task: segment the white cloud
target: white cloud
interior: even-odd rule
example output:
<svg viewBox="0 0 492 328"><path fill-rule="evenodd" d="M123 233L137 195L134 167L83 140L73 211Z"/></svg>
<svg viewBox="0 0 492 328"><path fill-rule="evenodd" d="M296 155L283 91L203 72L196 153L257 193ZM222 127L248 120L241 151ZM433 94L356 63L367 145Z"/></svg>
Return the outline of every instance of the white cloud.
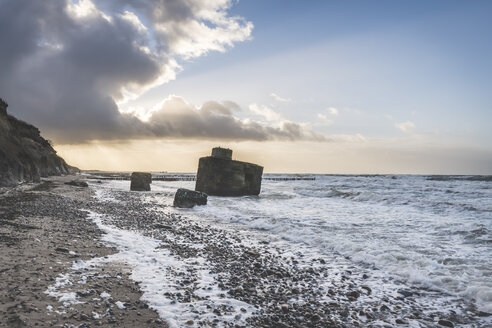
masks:
<svg viewBox="0 0 492 328"><path fill-rule="evenodd" d="M279 102L290 102L293 101L289 98L284 98L274 93L271 93L270 96L271 97L275 100Z"/></svg>
<svg viewBox="0 0 492 328"><path fill-rule="evenodd" d="M232 113L240 107L232 101L221 102L209 101L198 107L187 102L184 98L176 96L168 96L150 115L146 122L140 122L140 128L136 133L136 137L168 137L184 139L196 138L208 140L300 140L323 141L327 140L324 136L314 132L309 125L291 122L285 119L265 106L251 105L252 111L266 118L270 123L259 122L249 118L241 120Z"/></svg>
<svg viewBox="0 0 492 328"><path fill-rule="evenodd" d="M100 15L102 16L102 12L99 11L95 5L91 0L80 0L75 3L70 1L67 4L66 11L72 18L77 19L83 19Z"/></svg>
<svg viewBox="0 0 492 328"><path fill-rule="evenodd" d="M287 120L280 114L276 112L272 109L264 105L259 105L255 103L249 105L249 107L250 111L257 115L264 117L267 121L274 122L279 122Z"/></svg>
<svg viewBox="0 0 492 328"><path fill-rule="evenodd" d="M148 29L141 21L138 16L134 13L130 11L126 11L120 16L124 19L125 19L135 26L139 31L140 32L146 32L149 30Z"/></svg>
<svg viewBox="0 0 492 328"><path fill-rule="evenodd" d="M367 142L367 140L362 134L358 133L357 134L351 135L344 134L332 135L329 137L331 141L342 143L358 143Z"/></svg>
<svg viewBox="0 0 492 328"><path fill-rule="evenodd" d="M337 116L339 113L338 109L333 107L329 107L329 108L324 111L326 112L324 113L318 113L317 116L317 118L322 122L317 124L319 125L332 125L334 122L332 118L329 117L332 116ZM327 111L327 114L324 114L326 113Z"/></svg>
<svg viewBox="0 0 492 328"><path fill-rule="evenodd" d="M322 122L323 125L331 125L333 124L333 120L329 119L327 115L320 113L318 113L317 116Z"/></svg>
<svg viewBox="0 0 492 328"><path fill-rule="evenodd" d="M337 116L339 113L338 109L333 107L329 107L331 108L328 108L329 113L332 115Z"/></svg>
<svg viewBox="0 0 492 328"><path fill-rule="evenodd" d="M254 26L252 22L249 22L238 16L229 16L227 12L233 2L229 0L211 0L207 1L199 0L191 0L184 2L171 3L161 10L157 9L162 7L162 1L156 0L149 0L147 11L151 12L152 16L155 20L155 31L158 36L165 39L172 54L181 56L186 59L202 56L210 51L215 51L224 52L227 47L232 47L234 43L244 41L249 39ZM181 19L183 15L191 16ZM172 15L175 11L176 16Z"/></svg>
<svg viewBox="0 0 492 328"><path fill-rule="evenodd" d="M412 133L415 127L415 125L413 122L407 121L408 122L397 123L396 122L395 127L402 131L402 132L407 133Z"/></svg>

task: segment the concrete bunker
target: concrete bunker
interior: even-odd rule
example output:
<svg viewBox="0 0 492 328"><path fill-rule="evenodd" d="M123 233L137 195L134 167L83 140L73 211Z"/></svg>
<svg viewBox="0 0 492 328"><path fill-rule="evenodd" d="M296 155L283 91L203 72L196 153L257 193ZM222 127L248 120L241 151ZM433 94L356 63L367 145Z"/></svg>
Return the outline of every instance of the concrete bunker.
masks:
<svg viewBox="0 0 492 328"><path fill-rule="evenodd" d="M220 196L232 196L257 195L260 193L263 167L255 164L239 161L232 160L232 149L217 147L212 149L211 156L200 158L198 168L195 190L211 195Z"/></svg>
<svg viewBox="0 0 492 328"><path fill-rule="evenodd" d="M152 182L152 177L151 173L141 172L133 172L131 175L131 181L130 190L133 191L150 191L151 189L150 185Z"/></svg>

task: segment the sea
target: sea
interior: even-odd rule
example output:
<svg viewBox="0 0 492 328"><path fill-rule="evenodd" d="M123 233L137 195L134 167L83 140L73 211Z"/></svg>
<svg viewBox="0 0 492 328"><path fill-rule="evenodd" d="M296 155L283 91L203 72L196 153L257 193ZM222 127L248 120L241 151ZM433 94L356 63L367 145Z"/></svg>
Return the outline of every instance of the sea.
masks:
<svg viewBox="0 0 492 328"><path fill-rule="evenodd" d="M295 255L302 251L313 256L327 257L333 270L342 269L349 263L352 270L371 271L371 276L363 282L372 288L374 297L388 295L404 288L415 288L424 291L415 300L417 306L428 309L455 311L459 316L465 307L477 313L477 326L491 325L492 301L492 176L363 175L285 175L265 174L262 184L261 193L257 196L231 197L208 197L208 204L190 209L172 208L173 196L178 188L194 189L195 181L153 181L151 191L145 195L165 211L184 216L197 223L217 227L239 235L247 235L252 244L266 239ZM110 195L112 190L128 191L128 181L105 181L97 187L105 192L98 194L101 199Z"/></svg>

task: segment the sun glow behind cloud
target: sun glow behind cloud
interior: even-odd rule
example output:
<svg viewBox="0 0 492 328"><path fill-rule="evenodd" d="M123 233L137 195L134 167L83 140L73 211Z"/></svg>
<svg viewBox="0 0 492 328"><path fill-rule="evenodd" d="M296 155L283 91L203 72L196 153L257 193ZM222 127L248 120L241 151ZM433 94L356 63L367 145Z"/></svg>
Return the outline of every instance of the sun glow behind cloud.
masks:
<svg viewBox="0 0 492 328"><path fill-rule="evenodd" d="M164 96L149 108L140 105L123 108L125 104L140 97L146 91L173 80L182 69L180 62L203 56L211 52L224 52L235 44L249 39L253 28L252 23L238 16L232 16L227 13L233 2L227 0L172 2L153 0L138 3L128 0L107 1L99 0L63 0L60 6L52 6L52 1L20 3L10 0L1 5L3 21L9 26L5 33L11 39L18 38L23 44L18 48L26 53L7 53L2 62L9 70L0 76L0 85L5 86L2 96L21 110L21 117L42 127L56 143L83 143L93 140L105 140L139 138L151 138L175 135L190 137L175 127L150 121L160 109L155 109L158 104L166 101ZM29 14L20 17L18 7ZM201 128L204 132L207 124L204 120Z"/></svg>
<svg viewBox="0 0 492 328"><path fill-rule="evenodd" d="M213 145L229 145L238 154L247 153L246 159L256 160L255 152L266 152L264 159L267 171L360 172L425 172L423 162L430 171L436 171L435 162L443 172L453 167L457 172L466 166L480 173L491 151L484 140L490 140L484 108L489 108L483 92L490 83L482 76L474 77L455 44L465 43L478 57L491 51L484 45L479 52L466 35L481 35L471 25L463 23L452 13L430 12L428 17L420 17L418 26L410 19L393 19L404 11L381 12L375 29L370 15L359 17L352 9L346 16L337 14L343 7L323 11L325 4L313 4L311 13L300 3L294 6L310 19L300 19L293 27L290 15L282 24L282 11L268 17L234 12L235 7L260 6L225 0L175 2L118 0L63 0L53 7L52 0L25 2L4 0L0 13L0 41L11 46L0 48L0 59L4 70L0 78L0 88L18 117L39 126L45 136L55 141L58 149L71 162L86 169L95 157L105 169L122 169L126 161L135 166L157 170L165 165L157 155L165 151L189 164L192 153L178 149L184 147L205 155ZM144 149L150 161L145 163L124 158ZM477 160L475 164L459 156L459 152ZM466 23L468 13L460 11L459 15ZM165 170L181 170L173 164ZM489 67L481 65L485 77ZM269 30L273 23L279 28ZM454 158L448 163L442 158Z"/></svg>
<svg viewBox="0 0 492 328"><path fill-rule="evenodd" d="M72 159L70 163L84 169L92 169L126 171L141 170L159 172L196 172L199 158L210 155L211 148L217 146L228 147L234 150L232 158L256 163L265 166L265 173L322 173L345 174L469 174L471 169L475 174L489 174L489 164L492 160L492 153L483 150L433 144L423 149L410 139L388 140L368 140L361 136L342 136L335 136L336 142L326 143L303 141L294 143L290 142L218 142L199 140L150 140L118 142L96 142L77 146L65 145L57 146L57 150L63 157Z"/></svg>

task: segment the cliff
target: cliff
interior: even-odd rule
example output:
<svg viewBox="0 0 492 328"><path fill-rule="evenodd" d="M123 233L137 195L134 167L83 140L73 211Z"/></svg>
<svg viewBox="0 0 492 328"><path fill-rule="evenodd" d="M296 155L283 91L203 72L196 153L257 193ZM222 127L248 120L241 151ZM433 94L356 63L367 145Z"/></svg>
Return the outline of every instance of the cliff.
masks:
<svg viewBox="0 0 492 328"><path fill-rule="evenodd" d="M0 98L0 186L11 186L23 181L36 182L42 177L72 173L79 170L68 165L61 157L57 156L56 152L47 140L41 137L39 129L14 117L7 114L7 103Z"/></svg>

